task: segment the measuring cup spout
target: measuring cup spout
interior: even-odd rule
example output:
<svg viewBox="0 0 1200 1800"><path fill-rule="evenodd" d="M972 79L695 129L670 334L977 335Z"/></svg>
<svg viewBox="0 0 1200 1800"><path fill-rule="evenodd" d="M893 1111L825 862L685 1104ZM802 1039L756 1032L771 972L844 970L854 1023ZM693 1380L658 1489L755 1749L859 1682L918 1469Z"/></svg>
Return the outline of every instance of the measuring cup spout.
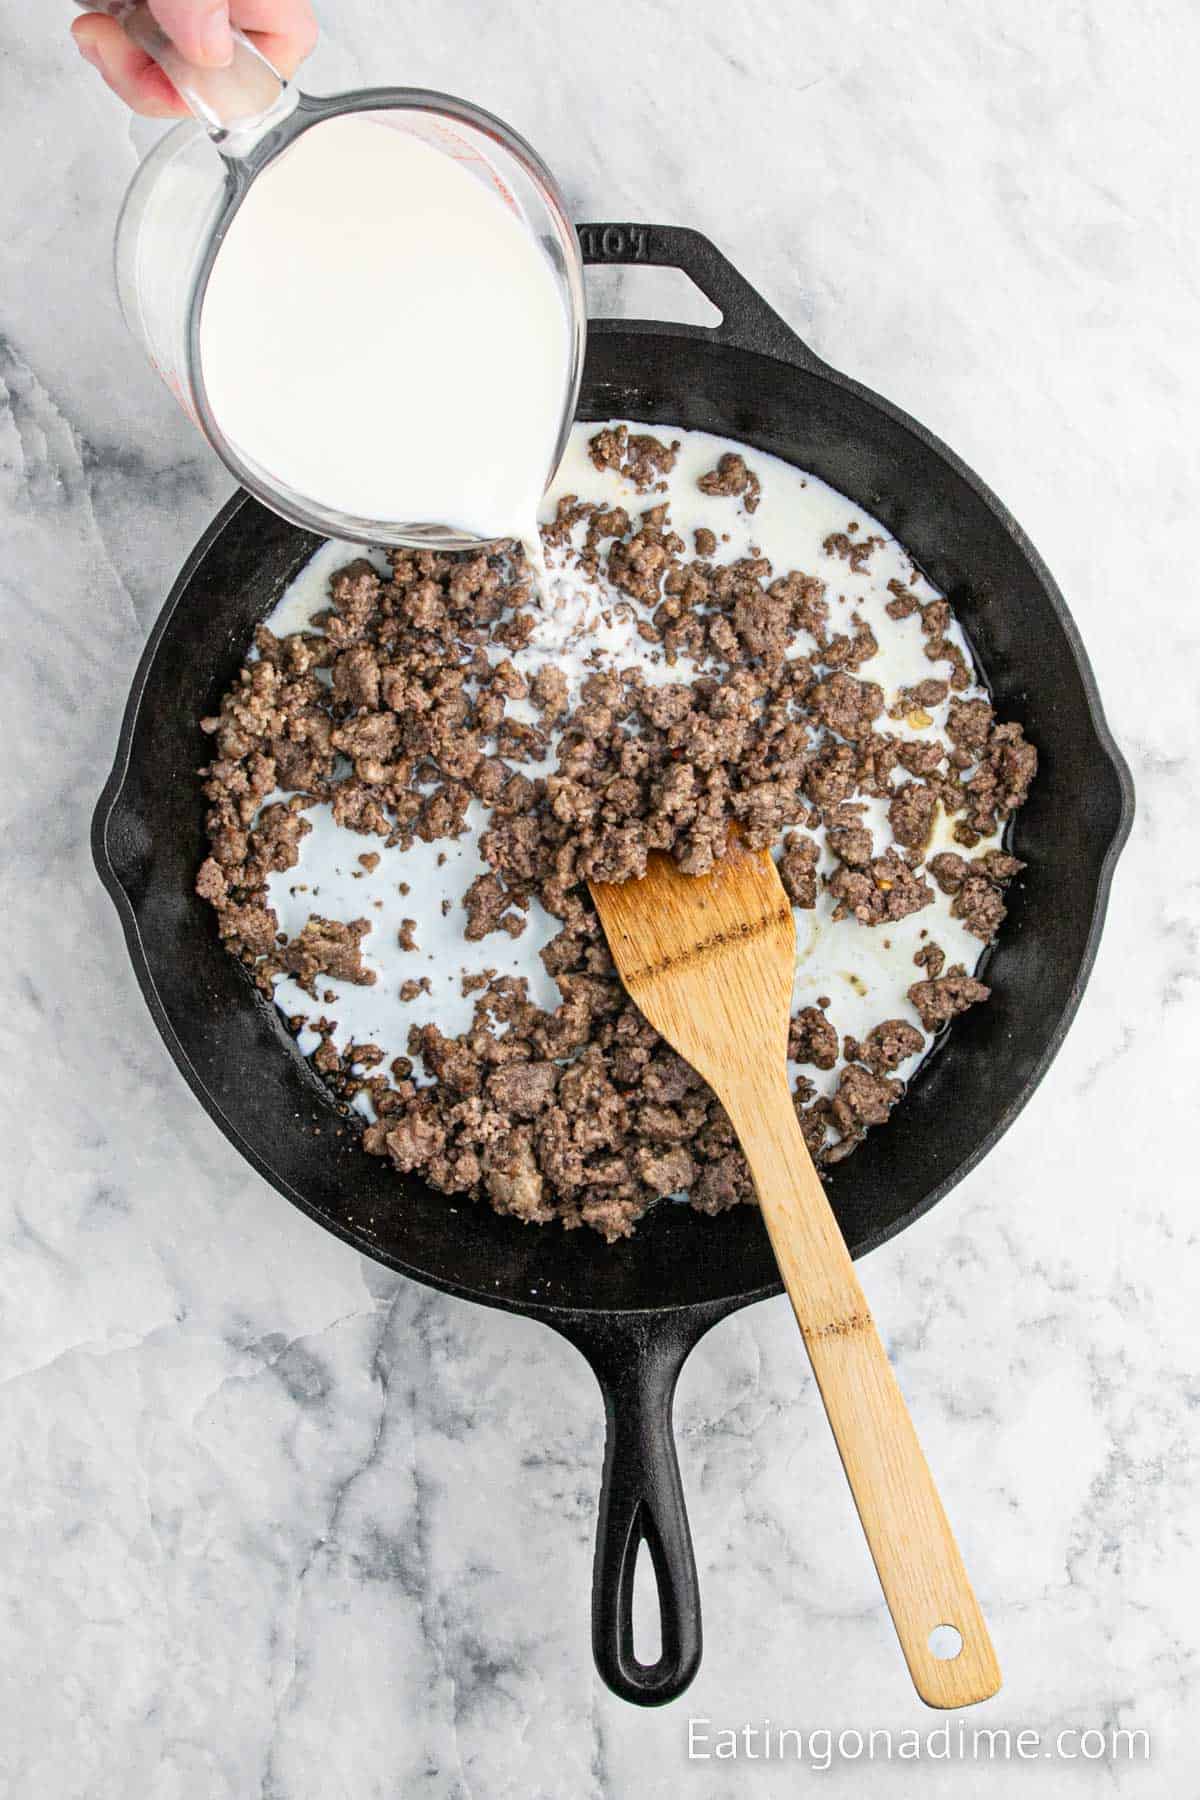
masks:
<svg viewBox="0 0 1200 1800"><path fill-rule="evenodd" d="M159 25L144 0L76 0L83 11L99 11L116 20L131 39L158 63L196 119L203 124L224 156L237 159L252 149L259 139L292 111L299 95L243 33L233 28L234 49L231 63L223 68L201 68L187 61Z"/></svg>

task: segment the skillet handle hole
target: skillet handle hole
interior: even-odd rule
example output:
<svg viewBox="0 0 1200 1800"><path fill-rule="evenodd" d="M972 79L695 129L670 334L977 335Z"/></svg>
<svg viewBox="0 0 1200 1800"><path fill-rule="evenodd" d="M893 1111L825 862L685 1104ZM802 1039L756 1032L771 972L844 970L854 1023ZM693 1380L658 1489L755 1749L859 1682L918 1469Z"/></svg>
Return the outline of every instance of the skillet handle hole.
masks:
<svg viewBox="0 0 1200 1800"><path fill-rule="evenodd" d="M661 1608L657 1574L648 1540L645 1535L640 1535L636 1550L633 1583L632 1611L633 1653L638 1663L645 1669L657 1665L663 1654Z"/></svg>
<svg viewBox="0 0 1200 1800"><path fill-rule="evenodd" d="M712 330L723 324L723 313L704 293L685 271L676 267L643 265L622 265L618 267L594 264L587 267L585 280L589 319L628 318L660 320L699 326Z"/></svg>

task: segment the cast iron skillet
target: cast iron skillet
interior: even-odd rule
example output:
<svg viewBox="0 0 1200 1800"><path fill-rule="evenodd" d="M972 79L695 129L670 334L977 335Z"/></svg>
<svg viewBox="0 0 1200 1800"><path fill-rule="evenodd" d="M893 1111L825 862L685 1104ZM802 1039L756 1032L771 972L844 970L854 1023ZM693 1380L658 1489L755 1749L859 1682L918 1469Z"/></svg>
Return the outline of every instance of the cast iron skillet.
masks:
<svg viewBox="0 0 1200 1800"><path fill-rule="evenodd" d="M648 1705L676 1698L693 1678L701 1657L701 1604L670 1420L674 1388L685 1356L718 1319L781 1290L758 1212L743 1207L711 1220L669 1203L651 1212L630 1242L609 1248L594 1233L530 1227L439 1195L363 1153L278 1021L219 943L210 909L192 894L204 846L196 768L208 752L195 721L216 710L254 628L319 542L240 494L225 507L186 562L153 631L133 683L115 764L93 820L94 859L120 914L135 971L158 1028L189 1084L220 1128L267 1181L324 1227L400 1273L466 1298L536 1317L560 1332L588 1358L602 1389L608 1423L593 1582L593 1653L604 1680L622 1697ZM829 1191L852 1254L876 1247L932 1206L986 1154L1029 1098L1061 1043L1091 970L1114 864L1133 819L1131 778L1106 726L1088 660L1057 586L1016 522L961 460L898 409L818 360L706 239L687 229L596 224L579 228L587 261L678 266L723 312L717 329L636 320L593 323L579 410L584 420L619 416L722 433L815 472L887 525L952 601L970 635L1003 716L1019 719L1040 750L1041 770L1017 829L1016 849L1029 865L990 965L993 1001L959 1020L944 1053L933 1057L891 1123L837 1170ZM650 1549L661 1610L662 1654L649 1666L634 1657L632 1625L633 1574L640 1541Z"/></svg>

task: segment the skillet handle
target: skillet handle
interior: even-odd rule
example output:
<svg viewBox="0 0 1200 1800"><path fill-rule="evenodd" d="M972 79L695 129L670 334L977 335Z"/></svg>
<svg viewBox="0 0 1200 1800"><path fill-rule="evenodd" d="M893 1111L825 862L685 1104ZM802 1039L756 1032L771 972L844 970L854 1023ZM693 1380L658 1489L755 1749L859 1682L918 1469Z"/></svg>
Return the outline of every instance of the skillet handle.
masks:
<svg viewBox="0 0 1200 1800"><path fill-rule="evenodd" d="M589 332L646 332L694 338L754 351L818 374L829 369L705 235L688 227L626 223L587 223L576 226L584 264L673 267L683 272L722 313L722 323L714 328L692 324L619 318L589 321Z"/></svg>
<svg viewBox="0 0 1200 1800"><path fill-rule="evenodd" d="M606 1411L606 1445L599 1502L592 1591L592 1648L597 1669L608 1686L622 1699L644 1706L664 1704L683 1694L698 1670L702 1649L701 1610L696 1568L672 1430L672 1403L679 1372L698 1335L693 1323L682 1330L657 1318L652 1325L631 1314L576 1316L569 1325L555 1325L585 1356L599 1381ZM662 1647L655 1663L642 1663L635 1654L633 1632L634 1575L641 1543L647 1543L657 1587Z"/></svg>

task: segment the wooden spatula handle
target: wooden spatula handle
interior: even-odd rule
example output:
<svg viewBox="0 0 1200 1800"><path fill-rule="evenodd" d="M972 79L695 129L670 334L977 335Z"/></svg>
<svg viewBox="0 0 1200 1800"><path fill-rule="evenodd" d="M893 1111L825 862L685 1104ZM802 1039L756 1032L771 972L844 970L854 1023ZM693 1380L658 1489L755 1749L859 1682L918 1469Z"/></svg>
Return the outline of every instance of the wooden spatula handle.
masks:
<svg viewBox="0 0 1200 1800"><path fill-rule="evenodd" d="M774 1251L800 1328L879 1577L915 1687L926 1703L939 1708L966 1706L996 1693L1001 1678L990 1638L906 1406L820 1180L804 1144L786 1081L763 1081L761 1076L724 1099L750 1165ZM937 1626L954 1626L963 1642L953 1659L934 1655L929 1637Z"/></svg>

